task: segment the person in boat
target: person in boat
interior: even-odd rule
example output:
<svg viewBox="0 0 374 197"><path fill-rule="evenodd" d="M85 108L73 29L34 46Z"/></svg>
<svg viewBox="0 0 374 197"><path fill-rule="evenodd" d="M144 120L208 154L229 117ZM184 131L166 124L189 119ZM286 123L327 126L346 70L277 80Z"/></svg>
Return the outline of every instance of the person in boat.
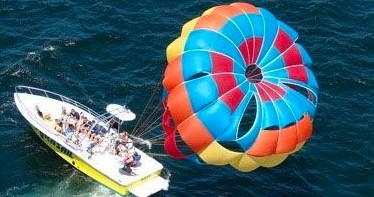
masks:
<svg viewBox="0 0 374 197"><path fill-rule="evenodd" d="M86 133L86 135L89 131L92 125L92 122L87 119L84 124L83 127L84 133Z"/></svg>
<svg viewBox="0 0 374 197"><path fill-rule="evenodd" d="M71 118L68 123L64 133L67 141L71 141L76 144L79 144L80 142L79 132L76 129L77 121L75 119Z"/></svg>
<svg viewBox="0 0 374 197"><path fill-rule="evenodd" d="M44 121L47 125L52 127L53 128L54 127L53 122L51 115L51 114L48 113L44 115L43 118Z"/></svg>
<svg viewBox="0 0 374 197"><path fill-rule="evenodd" d="M107 132L108 134L108 130L106 130L103 126L96 123L95 120L93 120L89 135L89 140L97 142L97 144L102 142L103 141L106 134Z"/></svg>
<svg viewBox="0 0 374 197"><path fill-rule="evenodd" d="M88 139L92 141L94 139L95 135L95 130L99 129L98 128L96 124L96 122L97 121L93 120L89 122L90 126L90 128L88 132Z"/></svg>
<svg viewBox="0 0 374 197"><path fill-rule="evenodd" d="M66 107L62 106L61 111L61 121L64 123L66 123L67 119L68 121L69 115L67 112Z"/></svg>
<svg viewBox="0 0 374 197"><path fill-rule="evenodd" d="M124 172L130 175L132 171L131 167L137 166L139 162L141 157L135 150L134 145L133 147L133 142L129 137L127 132L124 132L119 134L119 138L116 142L115 145L115 149L116 153L121 159L124 165L120 170L120 172Z"/></svg>
<svg viewBox="0 0 374 197"><path fill-rule="evenodd" d="M63 133L63 123L61 119L55 119L55 123L54 128L58 133Z"/></svg>
<svg viewBox="0 0 374 197"><path fill-rule="evenodd" d="M92 148L99 144L104 140L106 133L108 133L108 130L101 125L95 122L97 121L93 120L91 122L92 126L90 128L88 132L89 138L90 141L94 141L92 142L91 142L87 149L87 153L88 151L91 155L92 153Z"/></svg>
<svg viewBox="0 0 374 197"><path fill-rule="evenodd" d="M88 121L86 117L85 116L81 116L80 120L76 121L75 130L74 134L73 134L71 139L75 144L79 144L81 140L83 140L86 136L88 133L89 128L90 128L87 123Z"/></svg>
<svg viewBox="0 0 374 197"><path fill-rule="evenodd" d="M121 155L121 154L130 152L134 147L133 146L133 142L129 137L127 132L121 132L119 135L117 140L115 144L115 150L117 155Z"/></svg>
<svg viewBox="0 0 374 197"><path fill-rule="evenodd" d="M86 133L87 129L87 123L88 121L86 117L85 116L81 116L80 120L77 123L76 127L76 131L79 133Z"/></svg>
<svg viewBox="0 0 374 197"><path fill-rule="evenodd" d="M40 110L37 104L35 107L35 108L39 117L43 118L44 117L42 112Z"/></svg>
<svg viewBox="0 0 374 197"><path fill-rule="evenodd" d="M103 141L106 134L107 132L108 134L108 129L107 131L104 127L100 126L100 130L99 128L98 132L94 133L97 135L95 135L95 139L97 143L101 143Z"/></svg>
<svg viewBox="0 0 374 197"><path fill-rule="evenodd" d="M65 129L65 134L68 135L74 133L76 128L75 129L76 121L74 119L70 119Z"/></svg>
<svg viewBox="0 0 374 197"><path fill-rule="evenodd" d="M74 118L75 120L79 120L80 118L80 114L76 111L73 109L71 109L70 114L69 113L70 118Z"/></svg>

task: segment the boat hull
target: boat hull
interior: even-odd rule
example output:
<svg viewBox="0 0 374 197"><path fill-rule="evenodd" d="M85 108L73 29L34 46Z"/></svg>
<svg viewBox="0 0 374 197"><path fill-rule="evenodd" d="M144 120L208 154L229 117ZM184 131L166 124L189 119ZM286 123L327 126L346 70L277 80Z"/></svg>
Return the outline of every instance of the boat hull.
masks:
<svg viewBox="0 0 374 197"><path fill-rule="evenodd" d="M109 188L122 195L130 194L129 189L131 187L135 187L142 184L148 180L152 179L160 175L161 171L159 171L149 176L131 184L132 185L124 186L119 184L114 181L105 175L99 172L84 161L78 157L73 153L50 138L42 132L37 129L36 127L32 126L34 132L44 144L45 144L58 155L66 161L71 165L85 174Z"/></svg>
<svg viewBox="0 0 374 197"><path fill-rule="evenodd" d="M45 144L58 155L66 161L71 165L85 174L97 181L109 188L122 195L128 194L129 192L128 188L125 186L119 184L114 181L105 175L99 172L84 161L78 157L73 153L50 138L42 132L37 129L36 127L32 126L33 130L36 134L43 142Z"/></svg>

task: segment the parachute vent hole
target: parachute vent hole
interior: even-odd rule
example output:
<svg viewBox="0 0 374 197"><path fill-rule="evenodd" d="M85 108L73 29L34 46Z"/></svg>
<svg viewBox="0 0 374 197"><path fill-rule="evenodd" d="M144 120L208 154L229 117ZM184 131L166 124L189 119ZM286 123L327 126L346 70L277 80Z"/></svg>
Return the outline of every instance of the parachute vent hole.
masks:
<svg viewBox="0 0 374 197"><path fill-rule="evenodd" d="M192 80L203 77L209 75L209 73L205 72L199 72L201 73L197 73L188 78L186 81Z"/></svg>
<svg viewBox="0 0 374 197"><path fill-rule="evenodd" d="M317 100L316 99L313 93L307 89L298 85L286 83L283 83L287 86L296 91L302 95L311 102L316 105Z"/></svg>
<svg viewBox="0 0 374 197"><path fill-rule="evenodd" d="M248 104L240 121L239 128L238 127L237 137L238 139L247 134L253 125L254 121L255 121L256 117L257 108L256 101L255 97L252 97Z"/></svg>
<svg viewBox="0 0 374 197"><path fill-rule="evenodd" d="M261 82L263 78L262 71L256 64L252 64L248 66L247 67L245 71L245 75L248 81L252 83L257 83Z"/></svg>

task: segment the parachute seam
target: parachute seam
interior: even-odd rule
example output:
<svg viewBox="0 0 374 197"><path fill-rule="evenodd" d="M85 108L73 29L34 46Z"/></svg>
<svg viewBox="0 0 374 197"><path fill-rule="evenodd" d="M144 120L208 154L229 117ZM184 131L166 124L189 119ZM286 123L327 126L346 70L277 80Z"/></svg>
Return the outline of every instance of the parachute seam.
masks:
<svg viewBox="0 0 374 197"><path fill-rule="evenodd" d="M216 98L218 99L211 101L213 102L209 103L205 106L198 111L200 111L210 106L211 105L223 96L227 94L227 93L240 86L247 82L246 80L242 82L238 85L233 88L229 91L219 97ZM187 120L196 114L198 113L196 112L195 112L189 116L184 120L180 123L180 124ZM232 75L233 74L238 75L240 74L232 73L216 73L219 74L228 74ZM203 76L203 77L191 80L191 81L199 79L210 76L213 76L211 75L205 75L207 76ZM178 86L182 84L185 84L185 82L182 83L178 85Z"/></svg>
<svg viewBox="0 0 374 197"><path fill-rule="evenodd" d="M262 19L263 25L263 30L264 34L263 32L263 37L260 50L259 52L255 63L257 64L259 57L263 49L264 41L266 39L265 36L265 31L266 27L265 27L266 25L264 21L264 19L263 15L261 11L261 9L259 9L260 14Z"/></svg>
<svg viewBox="0 0 374 197"><path fill-rule="evenodd" d="M245 70L246 66L245 66L246 64L243 56L241 52L237 46L236 46L234 42L230 41L232 40L230 39L225 35L220 32L210 29L204 28L200 28L193 31L200 30L204 30L216 33L222 36L231 43L233 44L233 47L234 45L236 49L238 53L239 53L244 64L242 65L244 65L243 69ZM238 64L241 65L243 64ZM214 50L213 52L215 52Z"/></svg>
<svg viewBox="0 0 374 197"><path fill-rule="evenodd" d="M272 104L277 113L276 114L278 122L278 127L280 131L280 125L279 112L276 106L274 101L266 91L260 86L257 87L261 89L262 89L265 94L269 97ZM276 146L274 152L271 153L274 154L276 153L277 145L278 147L279 134L279 130L278 133L277 137ZM260 131L263 131L264 129L262 126ZM265 85L262 81L261 84Z"/></svg>
<svg viewBox="0 0 374 197"><path fill-rule="evenodd" d="M267 74L278 71L283 70L287 70L287 68L301 67L299 66L304 67L304 65L302 64L293 64L295 65L291 65L286 67L284 66L280 68L275 69L268 71L262 73L265 78L265 74Z"/></svg>
<svg viewBox="0 0 374 197"><path fill-rule="evenodd" d="M281 57L287 52L295 45L296 45L297 37L292 44L285 50L280 54L272 60L262 67L262 69L264 69L271 64Z"/></svg>
<svg viewBox="0 0 374 197"><path fill-rule="evenodd" d="M277 19L277 31L274 38L272 43L268 50L262 59L258 64L261 65L261 64L265 59L267 57L271 50L274 46L276 39L279 33L279 23ZM264 30L265 28L265 22L264 24ZM264 39L265 37L265 32L264 34Z"/></svg>
<svg viewBox="0 0 374 197"><path fill-rule="evenodd" d="M247 55L249 55L248 52L248 46L246 42L246 39L243 32L239 26L230 18L224 15L218 13L216 14L211 14L214 15L218 15L222 16L235 25L241 34L243 38L245 43L246 43L247 51ZM245 68L247 65L243 56L240 50L239 51L241 55L244 60L245 64ZM242 11L241 9L240 11Z"/></svg>
<svg viewBox="0 0 374 197"><path fill-rule="evenodd" d="M185 53L198 51L211 52L224 56L232 60L239 65L241 64L238 61L231 57L223 53L211 50L205 49L189 49L191 50L187 50L183 52L184 53L179 56L183 56ZM245 71L245 67L244 69L242 66L239 67L243 69L243 71ZM236 74L240 74L242 73L238 73Z"/></svg>
<svg viewBox="0 0 374 197"><path fill-rule="evenodd" d="M256 38L254 36L254 31L253 24L250 18L248 13L244 11L240 8L239 8L244 14L245 12L245 15L248 20L250 24L252 36L252 38ZM256 45L252 44L252 52L251 56L248 57L250 58L249 60L252 64L253 60L254 52L255 46ZM246 42L247 47L249 50L248 46L248 43ZM249 55L249 53L247 54Z"/></svg>

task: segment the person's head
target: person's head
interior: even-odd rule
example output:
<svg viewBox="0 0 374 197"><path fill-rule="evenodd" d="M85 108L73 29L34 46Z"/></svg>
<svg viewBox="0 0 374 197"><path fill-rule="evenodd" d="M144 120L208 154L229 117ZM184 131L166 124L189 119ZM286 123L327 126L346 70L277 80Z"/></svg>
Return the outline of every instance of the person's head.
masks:
<svg viewBox="0 0 374 197"><path fill-rule="evenodd" d="M66 109L63 105L62 110L62 114L66 114Z"/></svg>
<svg viewBox="0 0 374 197"><path fill-rule="evenodd" d="M56 124L60 126L62 126L62 122L61 119L55 119Z"/></svg>
<svg viewBox="0 0 374 197"><path fill-rule="evenodd" d="M73 125L74 127L77 123L77 121L75 119L71 118L69 120L69 124Z"/></svg>
<svg viewBox="0 0 374 197"><path fill-rule="evenodd" d="M45 115L44 118L47 120L51 120L51 115L49 113Z"/></svg>
<svg viewBox="0 0 374 197"><path fill-rule="evenodd" d="M124 141L127 141L128 139L128 133L127 132L123 132L119 134L119 138Z"/></svg>

